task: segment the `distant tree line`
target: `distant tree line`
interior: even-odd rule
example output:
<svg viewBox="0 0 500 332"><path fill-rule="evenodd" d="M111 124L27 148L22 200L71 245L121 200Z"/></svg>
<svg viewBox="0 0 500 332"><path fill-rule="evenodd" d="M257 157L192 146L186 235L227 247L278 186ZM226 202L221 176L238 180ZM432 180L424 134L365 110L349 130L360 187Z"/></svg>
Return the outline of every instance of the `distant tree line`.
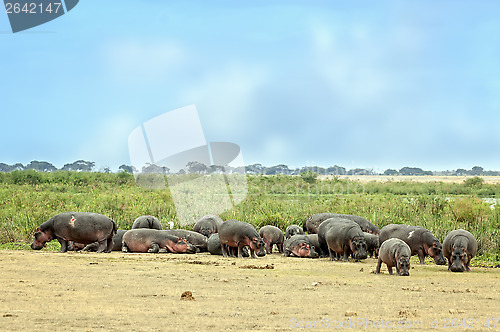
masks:
<svg viewBox="0 0 500 332"><path fill-rule="evenodd" d="M438 172L428 171L415 167L404 167L398 170L394 169L388 169L381 173L377 173L372 169L356 168L348 170L344 167L336 165L325 168L317 166L306 166L299 168L291 168L285 164L281 164L273 166L264 166L259 163L245 166L245 174L260 175L300 175L305 173L309 174L326 175L363 175L414 176L436 175L459 176L500 176L500 171L488 171L479 166L475 166L470 170L463 169L440 171ZM80 160L65 165L59 169L49 162L43 161L32 161L25 166L20 163L9 165L4 163L0 163L0 172L7 172L27 170L33 170L43 172L66 171L89 172L95 171L95 162ZM236 167L212 165L208 166L198 161L193 161L186 164L185 168L174 173L181 174L216 174L237 172L241 173L242 167ZM154 164L147 164L140 169L140 173L170 174L171 170L167 167ZM119 171L124 172L133 173L138 171L135 167L123 164L119 167ZM99 170L99 172L107 173L111 173L110 167L107 167Z"/></svg>

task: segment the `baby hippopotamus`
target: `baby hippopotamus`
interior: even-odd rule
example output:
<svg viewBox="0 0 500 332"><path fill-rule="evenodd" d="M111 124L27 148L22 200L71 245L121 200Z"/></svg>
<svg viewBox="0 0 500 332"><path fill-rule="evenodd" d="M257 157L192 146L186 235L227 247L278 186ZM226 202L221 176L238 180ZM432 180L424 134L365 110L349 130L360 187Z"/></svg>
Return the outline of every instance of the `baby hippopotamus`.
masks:
<svg viewBox="0 0 500 332"><path fill-rule="evenodd" d="M133 222L132 229L137 229L144 228L162 230L161 222L155 217L150 215L144 215L139 217Z"/></svg>
<svg viewBox="0 0 500 332"><path fill-rule="evenodd" d="M392 268L395 267L398 275L403 276L409 276L410 263L411 251L410 247L402 240L397 238L392 238L383 242L380 248L379 253L378 261L376 269L376 274L379 274L380 272L382 262L386 264L390 275L394 274L393 273Z"/></svg>
<svg viewBox="0 0 500 332"><path fill-rule="evenodd" d="M294 235L298 235L297 234L301 235L305 234L303 229L301 228L297 225L291 225L287 227L285 231L285 239L288 239Z"/></svg>
<svg viewBox="0 0 500 332"><path fill-rule="evenodd" d="M239 258L243 257L243 247L249 246L250 250L251 258L256 258L255 254L260 257L265 256L266 253L265 248L265 244L255 228L255 227L248 223L236 220L227 220L219 228L219 236L221 243L223 256L228 258L228 247L238 247L238 256Z"/></svg>
<svg viewBox="0 0 500 332"><path fill-rule="evenodd" d="M470 260L476 255L478 247L477 241L471 233L462 229L454 230L449 233L444 240L443 245L443 255L448 259L448 270L455 272L463 272L465 271L470 272Z"/></svg>
<svg viewBox="0 0 500 332"><path fill-rule="evenodd" d="M276 244L279 253L283 253L284 234L279 228L271 225L267 225L260 228L259 233L265 243L266 249L266 254L271 254L272 252L273 245Z"/></svg>
<svg viewBox="0 0 500 332"><path fill-rule="evenodd" d="M218 228L223 222L223 221L219 216L215 215L205 215L197 221L193 227L193 231L197 232L201 234L202 234L208 238L213 234L217 233L218 232Z"/></svg>

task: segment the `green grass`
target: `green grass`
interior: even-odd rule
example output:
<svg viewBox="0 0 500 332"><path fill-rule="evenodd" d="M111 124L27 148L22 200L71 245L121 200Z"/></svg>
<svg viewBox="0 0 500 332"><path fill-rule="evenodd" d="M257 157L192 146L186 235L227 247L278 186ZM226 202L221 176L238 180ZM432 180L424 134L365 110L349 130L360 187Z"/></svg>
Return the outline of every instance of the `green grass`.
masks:
<svg viewBox="0 0 500 332"><path fill-rule="evenodd" d="M278 176L248 176L248 195L242 203L220 215L224 220L237 219L251 223L257 228L269 224L283 229L292 224L302 225L308 216L315 213L326 212L353 214L364 217L380 227L390 223L401 223L422 226L429 229L441 240L453 229L465 228L475 235L479 243L478 261L494 263L500 261L500 208L492 209L489 204L482 201L482 197L500 197L500 185L462 183L372 182L365 184L353 181L336 179L305 182L302 177ZM28 249L34 229L54 215L66 211L87 211L105 214L115 220L120 228L129 229L137 216L149 214L157 217L165 228L169 221L177 222L177 215L169 189L145 189L136 185L132 175L125 173L114 174L69 172L40 173L32 171L19 171L10 173L0 173L0 248ZM180 182L194 179L193 175L184 175L175 180Z"/></svg>

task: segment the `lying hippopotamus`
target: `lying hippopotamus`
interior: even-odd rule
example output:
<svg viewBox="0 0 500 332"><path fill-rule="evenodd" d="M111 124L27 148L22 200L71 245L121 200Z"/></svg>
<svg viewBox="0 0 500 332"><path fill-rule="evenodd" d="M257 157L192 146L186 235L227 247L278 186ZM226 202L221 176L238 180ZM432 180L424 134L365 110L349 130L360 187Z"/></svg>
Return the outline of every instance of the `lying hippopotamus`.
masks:
<svg viewBox="0 0 500 332"><path fill-rule="evenodd" d="M443 255L448 259L448 270L455 272L471 271L470 264L471 259L476 255L478 247L477 241L471 233L462 229L450 231L443 241Z"/></svg>
<svg viewBox="0 0 500 332"><path fill-rule="evenodd" d="M301 234L297 234L285 240L284 245L284 253L286 257L292 256L299 257L315 258L319 257L318 253L315 250L308 236Z"/></svg>
<svg viewBox="0 0 500 332"><path fill-rule="evenodd" d="M407 243L411 250L412 255L418 254L420 264L425 264L425 256L428 255L432 257L437 265L445 265L446 261L443 255L441 242L428 230L422 227L400 224L390 224L383 227L379 236L379 240L381 244L389 238L398 238Z"/></svg>
<svg viewBox="0 0 500 332"><path fill-rule="evenodd" d="M208 252L213 255L222 255L222 248L220 240L218 233L214 233L216 234L213 234L209 237L207 242ZM229 252L230 257L237 257L238 252L238 248L234 247L230 247L228 248ZM250 255L246 246L243 249L243 257L249 257Z"/></svg>
<svg viewBox="0 0 500 332"><path fill-rule="evenodd" d="M330 260L334 260L335 257L340 258L340 255L343 255L343 260L348 262L348 256L352 253L356 261L367 258L366 245L364 234L359 225L354 221L338 217L334 217L326 220L318 227L318 240L323 253L329 252L330 256Z"/></svg>
<svg viewBox="0 0 500 332"><path fill-rule="evenodd" d="M271 225L267 225L260 228L259 233L260 236L263 240L265 244L266 250L266 254L271 254L272 252L273 245L276 244L279 253L283 253L284 235L282 231L277 227Z"/></svg>
<svg viewBox="0 0 500 332"><path fill-rule="evenodd" d="M122 252L157 253L164 253L168 252L175 253L196 253L196 247L187 241L187 240L171 234L166 230L145 229L135 229L127 231L123 236L122 241Z"/></svg>
<svg viewBox="0 0 500 332"><path fill-rule="evenodd" d="M326 220L332 218L341 218L351 220L357 223L361 227L362 231L376 235L379 235L380 229L376 226L366 219L359 216L353 215L340 214L330 213L319 213L311 216L306 220L303 227L305 232L306 230L310 234L314 234L318 232L318 228L321 223Z"/></svg>
<svg viewBox="0 0 500 332"><path fill-rule="evenodd" d="M411 251L410 247L402 240L397 238L392 238L383 242L383 243L380 247L378 261L375 274L379 274L380 272L382 262L386 264L390 275L394 274L393 273L392 268L395 267L398 275L403 276L409 276L410 263Z"/></svg>
<svg viewBox="0 0 500 332"><path fill-rule="evenodd" d="M285 239L288 239L294 235L301 235L305 234L303 230L297 225L291 225L287 227L285 231Z"/></svg>
<svg viewBox="0 0 500 332"><path fill-rule="evenodd" d="M152 229L162 230L162 226L160 221L155 217L150 215L145 215L139 217L133 222L132 229L139 229L143 228Z"/></svg>
<svg viewBox="0 0 500 332"><path fill-rule="evenodd" d="M207 241L208 241L207 237L197 232L187 230L183 229L170 229L164 231L167 232L172 235L186 239L189 243L193 244L197 249L198 252L206 252L207 250Z"/></svg>
<svg viewBox="0 0 500 332"><path fill-rule="evenodd" d="M57 239L61 245L60 252L66 252L68 248L68 241L85 244L89 244L94 242L98 242L97 252L110 252L112 248L112 238L117 229L116 223L111 219L101 214L85 212L67 212L56 215L47 221L43 223L36 229L33 242L30 247L35 250L39 250L43 248L47 242Z"/></svg>
<svg viewBox="0 0 500 332"><path fill-rule="evenodd" d="M223 221L219 216L215 215L206 215L198 220L193 227L193 231L197 232L201 234L202 234L208 238L213 234L217 233L218 232L218 228L223 222Z"/></svg>
<svg viewBox="0 0 500 332"><path fill-rule="evenodd" d="M243 247L248 246L250 247L250 253L252 258L256 258L255 253L260 257L265 256L265 244L264 242L256 230L255 227L245 222L234 220L227 220L219 227L219 236L221 243L223 256L228 257L228 247L238 247L238 256L239 258L243 257Z"/></svg>

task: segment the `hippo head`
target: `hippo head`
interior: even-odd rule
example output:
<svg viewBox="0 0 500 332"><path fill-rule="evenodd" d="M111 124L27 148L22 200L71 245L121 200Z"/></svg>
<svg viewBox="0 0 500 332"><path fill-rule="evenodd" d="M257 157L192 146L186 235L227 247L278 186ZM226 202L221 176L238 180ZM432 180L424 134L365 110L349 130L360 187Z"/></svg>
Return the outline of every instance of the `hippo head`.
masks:
<svg viewBox="0 0 500 332"><path fill-rule="evenodd" d="M433 242L432 246L428 247L427 254L432 257L437 265L444 265L446 264L446 260L444 256L443 257L442 244L438 241L434 241L436 242Z"/></svg>
<svg viewBox="0 0 500 332"><path fill-rule="evenodd" d="M265 256L266 252L265 247L265 243L262 239L261 237L253 237L250 242L249 245L252 251L253 250L256 254L256 255L260 257Z"/></svg>
<svg viewBox="0 0 500 332"><path fill-rule="evenodd" d="M367 257L367 248L366 241L365 237L361 236L356 236L351 240L350 245L352 251L354 255L355 260L359 260L368 258Z"/></svg>
<svg viewBox="0 0 500 332"><path fill-rule="evenodd" d="M399 276L409 276L410 262L410 261L409 257L405 256L398 256L396 262L396 269Z"/></svg>
<svg viewBox="0 0 500 332"><path fill-rule="evenodd" d="M42 249L45 245L45 243L50 241L53 240L52 234L51 234L49 230L47 230L43 231L41 228L37 228L34 235L34 240L32 244L31 243L31 248L34 250L38 250Z"/></svg>
<svg viewBox="0 0 500 332"><path fill-rule="evenodd" d="M320 255L315 251L314 246L312 246L308 243L304 241L305 242L300 242L296 248L296 252L293 253L300 257L316 258Z"/></svg>
<svg viewBox="0 0 500 332"><path fill-rule="evenodd" d="M463 247L453 247L450 259L449 269L453 272L464 272L466 269L467 260L467 256L466 249Z"/></svg>
<svg viewBox="0 0 500 332"><path fill-rule="evenodd" d="M208 238L213 234L215 233L212 228L208 227L201 227L198 232L207 237Z"/></svg>
<svg viewBox="0 0 500 332"><path fill-rule="evenodd" d="M179 237L176 242L172 245L172 251L176 253L196 253L197 251L196 247L190 243L185 239Z"/></svg>

